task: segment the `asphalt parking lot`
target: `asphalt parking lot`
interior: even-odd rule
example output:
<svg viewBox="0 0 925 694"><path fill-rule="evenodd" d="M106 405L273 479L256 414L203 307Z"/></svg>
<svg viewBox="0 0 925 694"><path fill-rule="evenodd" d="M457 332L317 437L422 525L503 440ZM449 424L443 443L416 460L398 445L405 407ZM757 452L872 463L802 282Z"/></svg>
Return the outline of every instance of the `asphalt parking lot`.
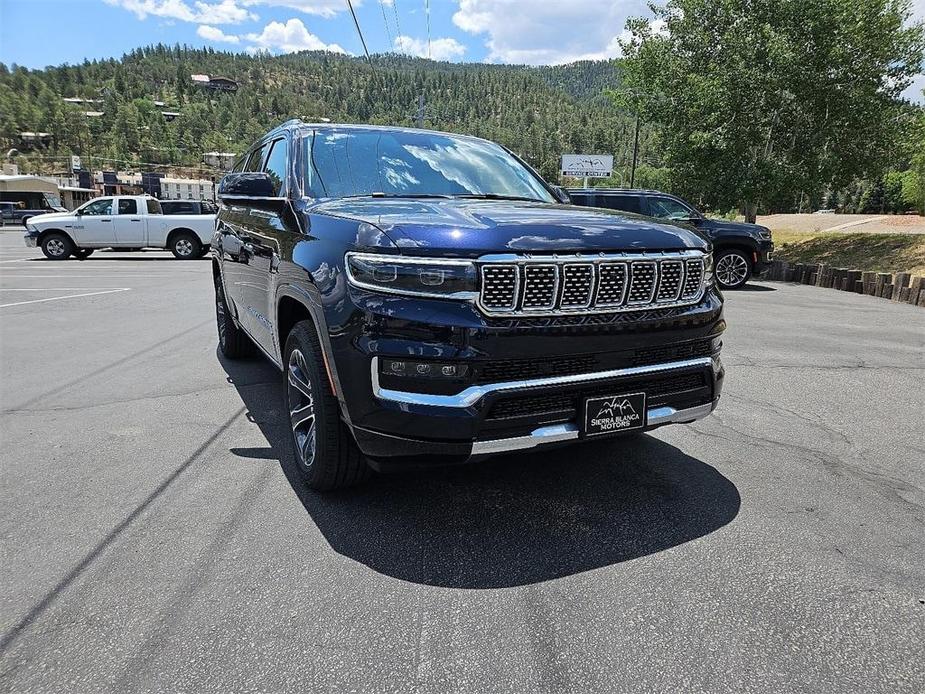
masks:
<svg viewBox="0 0 925 694"><path fill-rule="evenodd" d="M20 232L0 231L0 460L3 492L0 690L20 692L174 691L435 692L921 692L925 687L925 312L920 308L810 287L762 283L727 297L726 390L718 413L694 425L669 427L627 443L597 441L580 447L498 458L464 469L378 479L362 488L321 496L301 489L290 457L278 376L266 362L223 363L217 357L208 261L175 261L167 252L97 253L86 261L49 262L22 244Z"/></svg>

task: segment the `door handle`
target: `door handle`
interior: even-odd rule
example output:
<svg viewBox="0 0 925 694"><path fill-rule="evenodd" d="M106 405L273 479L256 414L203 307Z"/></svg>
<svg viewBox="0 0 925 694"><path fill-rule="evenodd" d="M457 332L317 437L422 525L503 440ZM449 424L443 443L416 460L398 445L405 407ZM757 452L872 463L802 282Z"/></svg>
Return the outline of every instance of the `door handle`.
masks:
<svg viewBox="0 0 925 694"><path fill-rule="evenodd" d="M111 222L111 219L101 219L98 221L107 223Z"/></svg>
<svg viewBox="0 0 925 694"><path fill-rule="evenodd" d="M139 222L142 220L138 219L132 219L130 221L135 222Z"/></svg>

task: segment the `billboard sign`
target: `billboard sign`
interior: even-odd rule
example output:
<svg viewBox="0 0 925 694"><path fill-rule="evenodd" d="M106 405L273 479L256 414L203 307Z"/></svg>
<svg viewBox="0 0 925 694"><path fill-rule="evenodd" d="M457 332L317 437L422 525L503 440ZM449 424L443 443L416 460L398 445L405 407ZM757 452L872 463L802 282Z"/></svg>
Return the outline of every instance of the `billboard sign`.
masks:
<svg viewBox="0 0 925 694"><path fill-rule="evenodd" d="M611 177L613 169L613 155L579 154L563 154L561 158L561 175L566 176L577 177L602 178Z"/></svg>

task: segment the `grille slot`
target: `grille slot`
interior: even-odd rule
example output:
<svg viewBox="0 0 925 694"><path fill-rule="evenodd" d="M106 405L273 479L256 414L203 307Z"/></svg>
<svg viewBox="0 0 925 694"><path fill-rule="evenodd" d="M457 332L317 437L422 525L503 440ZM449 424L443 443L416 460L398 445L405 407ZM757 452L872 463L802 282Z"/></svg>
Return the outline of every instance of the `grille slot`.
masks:
<svg viewBox="0 0 925 694"><path fill-rule="evenodd" d="M516 265L489 265L482 267L482 288L481 299L483 306L490 310L511 310L515 309L519 285L518 269Z"/></svg>
<svg viewBox="0 0 925 694"><path fill-rule="evenodd" d="M679 261L668 260L661 263L660 268L658 289L656 298L658 302L672 302L678 299L682 286L683 270L683 263Z"/></svg>
<svg viewBox="0 0 925 694"><path fill-rule="evenodd" d="M562 267L563 279L562 292L560 302L561 308L585 308L591 303L594 279L594 269L592 264L569 264Z"/></svg>
<svg viewBox="0 0 925 694"><path fill-rule="evenodd" d="M618 306L623 303L626 288L627 268L625 263L610 264L612 263L599 265L599 273L600 277L596 299L596 305L601 307Z"/></svg>
<svg viewBox="0 0 925 694"><path fill-rule="evenodd" d="M559 281L558 276L558 269L556 265L545 265L534 264L524 266L523 270L524 274L522 308L525 310L554 308Z"/></svg>
<svg viewBox="0 0 925 694"><path fill-rule="evenodd" d="M704 276L704 260L697 258L695 259L688 259L686 262L686 272L680 297L682 300L694 298L699 295Z"/></svg>
<svg viewBox="0 0 925 694"><path fill-rule="evenodd" d="M601 255L592 257L572 256L530 257L500 256L482 261L479 305L485 313L497 315L551 315L575 313L600 313L636 310L650 306L669 308L695 303L704 295L705 261L700 251L675 252Z"/></svg>
<svg viewBox="0 0 925 694"><path fill-rule="evenodd" d="M632 263L629 293L627 299L627 304L634 305L646 304L651 303L655 291L655 287L657 276L657 267L655 262L641 261Z"/></svg>

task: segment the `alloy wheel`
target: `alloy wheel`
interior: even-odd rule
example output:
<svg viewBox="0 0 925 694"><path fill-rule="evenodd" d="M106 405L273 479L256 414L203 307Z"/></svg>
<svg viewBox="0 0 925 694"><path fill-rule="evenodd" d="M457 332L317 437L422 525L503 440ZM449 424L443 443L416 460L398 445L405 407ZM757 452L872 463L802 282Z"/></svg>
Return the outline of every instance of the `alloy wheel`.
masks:
<svg viewBox="0 0 925 694"><path fill-rule="evenodd" d="M65 247L64 243L59 239L55 238L48 241L46 245L46 248L51 255L55 256L59 256L63 255L65 251Z"/></svg>
<svg viewBox="0 0 925 694"><path fill-rule="evenodd" d="M717 263L714 271L718 280L723 286L730 287L734 287L744 282L748 274L748 262L744 257L736 253L731 253L721 257Z"/></svg>
<svg viewBox="0 0 925 694"><path fill-rule="evenodd" d="M298 349L294 349L290 354L287 372L287 386L290 421L297 452L304 467L310 467L314 461L316 453L316 422L311 382L303 353Z"/></svg>
<svg viewBox="0 0 925 694"><path fill-rule="evenodd" d="M177 241L175 245L176 252L180 255L185 257L191 255L193 251L193 246L191 242L187 239L184 238Z"/></svg>

